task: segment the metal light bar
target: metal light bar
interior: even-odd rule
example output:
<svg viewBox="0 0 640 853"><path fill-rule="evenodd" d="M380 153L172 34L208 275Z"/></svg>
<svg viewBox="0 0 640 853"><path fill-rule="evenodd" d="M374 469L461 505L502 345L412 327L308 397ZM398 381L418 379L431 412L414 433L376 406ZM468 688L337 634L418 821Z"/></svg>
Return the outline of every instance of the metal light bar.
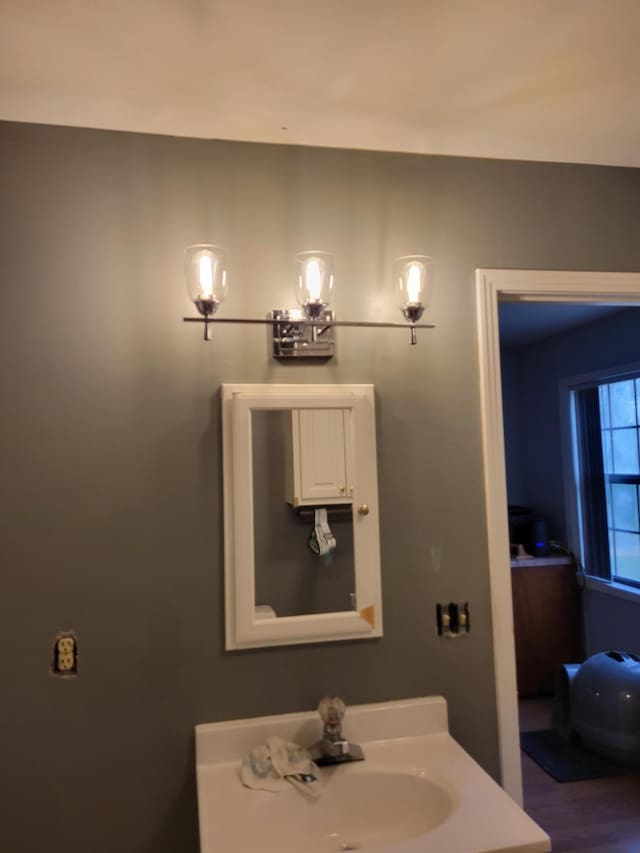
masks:
<svg viewBox="0 0 640 853"><path fill-rule="evenodd" d="M333 320L328 322L321 321L315 322L304 320L286 321L293 322L297 325L320 328L329 327L355 327L417 329L430 329L435 328L435 324L414 324L397 322L353 321L337 321ZM277 325L282 323L283 319L230 318L216 317L212 318L198 317L183 317L184 322L212 324L230 324Z"/></svg>
<svg viewBox="0 0 640 853"><path fill-rule="evenodd" d="M212 325L217 324L233 324L271 326L273 334L273 355L280 358L297 357L329 358L334 354L335 346L332 330L339 327L350 328L388 328L410 330L410 344L416 344L416 329L434 329L436 324L426 324L391 322L319 320L315 321L288 318L285 312L274 311L274 317L264 319L258 318L232 318L205 316L195 317L184 317L183 321L189 323L198 323L204 325L204 339L208 341L212 339ZM323 335L327 336L323 342Z"/></svg>

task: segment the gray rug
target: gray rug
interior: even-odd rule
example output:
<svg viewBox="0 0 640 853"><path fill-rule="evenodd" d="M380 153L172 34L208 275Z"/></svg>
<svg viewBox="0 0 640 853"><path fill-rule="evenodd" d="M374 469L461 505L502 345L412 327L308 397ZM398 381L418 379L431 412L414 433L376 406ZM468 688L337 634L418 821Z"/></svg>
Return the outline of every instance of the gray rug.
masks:
<svg viewBox="0 0 640 853"><path fill-rule="evenodd" d="M522 750L527 754L558 782L568 782L622 775L627 772L627 768L586 751L577 744L566 742L555 730L543 730L539 731L522 732L520 736Z"/></svg>

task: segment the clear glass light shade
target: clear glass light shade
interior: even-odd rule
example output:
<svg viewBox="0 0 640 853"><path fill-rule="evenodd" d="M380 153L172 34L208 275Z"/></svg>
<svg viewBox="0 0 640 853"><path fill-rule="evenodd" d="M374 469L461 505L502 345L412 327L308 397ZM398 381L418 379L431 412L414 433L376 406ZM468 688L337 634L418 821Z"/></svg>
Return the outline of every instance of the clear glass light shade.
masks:
<svg viewBox="0 0 640 853"><path fill-rule="evenodd" d="M225 249L210 244L198 244L188 247L185 251L185 260L184 265L187 288L190 297L200 312L206 316L215 313L219 303L225 299L228 291L227 265Z"/></svg>
<svg viewBox="0 0 640 853"><path fill-rule="evenodd" d="M430 299L433 283L432 258L422 255L412 255L395 259L393 266L394 286L398 304L406 319L412 322L417 322Z"/></svg>
<svg viewBox="0 0 640 853"><path fill-rule="evenodd" d="M302 307L307 317L311 319L317 319L330 303L334 285L334 260L331 254L318 251L308 251L296 254L296 281L295 288L297 300Z"/></svg>

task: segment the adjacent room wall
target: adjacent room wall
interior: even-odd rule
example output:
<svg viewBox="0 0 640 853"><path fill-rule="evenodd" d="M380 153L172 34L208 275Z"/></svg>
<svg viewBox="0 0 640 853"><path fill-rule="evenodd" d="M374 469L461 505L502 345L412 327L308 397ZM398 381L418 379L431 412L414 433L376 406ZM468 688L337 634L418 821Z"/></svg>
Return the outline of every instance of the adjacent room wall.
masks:
<svg viewBox="0 0 640 853"><path fill-rule="evenodd" d="M523 438L527 423L522 424L522 410L520 404L520 385L518 351L501 347L501 374L506 472L508 505L527 506L526 455L523 448Z"/></svg>
<svg viewBox="0 0 640 853"><path fill-rule="evenodd" d="M6 778L0 846L15 853L142 853L195 853L198 847L192 726L200 722L312 708L329 691L352 703L440 693L448 698L452 732L489 772L497 775L498 765L479 419L473 272L478 267L640 270L637 218L640 173L635 170L241 144L5 123L0 126L2 289L2 554L4 607L2 765ZM375 383L385 635L380 640L225 653L223 645L222 486L218 387L223 382L366 382ZM337 358L325 365L279 365L269 357L264 329L215 328L213 342L204 344L198 328L180 321L191 309L181 278L184 246L209 239L229 248L231 290L225 314L258 316L292 303L293 254L316 246L336 253L336 308L339 318L396 319L390 264L397 255L426 250L435 260L436 286L429 317L438 327L410 347L403 332L340 329ZM473 625L470 639L452 644L435 636L435 603L469 600ZM71 681L48 674L53 640L59 630L74 630L79 642L79 676Z"/></svg>
<svg viewBox="0 0 640 853"><path fill-rule="evenodd" d="M583 592L583 614L585 634L585 653L587 657L600 652L611 650L620 650L640 654L640 636L638 630L638 622L640 615L640 602L624 598L606 591L595 588L585 588Z"/></svg>
<svg viewBox="0 0 640 853"><path fill-rule="evenodd" d="M508 468L509 502L528 505L547 519L550 537L566 544L565 512L559 387L561 381L599 370L640 362L640 308L628 308L599 320L541 340L521 348L502 351L503 398L506 456ZM512 500L512 495L518 495L518 500Z"/></svg>
<svg viewBox="0 0 640 853"><path fill-rule="evenodd" d="M551 538L567 543L566 536L562 449L560 431L560 404L559 385L561 380L608 368L613 368L640 362L640 308L628 308L603 319L542 340L520 349L502 351L503 373L512 380L503 384L504 422L510 500L512 483L517 483L522 503L532 507L547 519ZM640 652L640 642L637 629L640 603L619 597L597 588L584 588L581 593L585 649L586 656L610 649L619 649ZM509 448L516 449L516 453L509 453Z"/></svg>

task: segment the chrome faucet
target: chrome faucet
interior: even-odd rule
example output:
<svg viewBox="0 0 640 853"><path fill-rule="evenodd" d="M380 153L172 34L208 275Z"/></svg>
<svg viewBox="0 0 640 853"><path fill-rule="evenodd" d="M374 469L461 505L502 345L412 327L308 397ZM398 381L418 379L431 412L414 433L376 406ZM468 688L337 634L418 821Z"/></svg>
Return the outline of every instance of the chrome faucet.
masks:
<svg viewBox="0 0 640 853"><path fill-rule="evenodd" d="M325 696L319 703L318 711L323 721L323 729L322 738L313 745L310 750L313 761L320 766L363 760L364 755L361 747L348 741L342 733L342 723L346 710L346 706L343 700L338 697Z"/></svg>

